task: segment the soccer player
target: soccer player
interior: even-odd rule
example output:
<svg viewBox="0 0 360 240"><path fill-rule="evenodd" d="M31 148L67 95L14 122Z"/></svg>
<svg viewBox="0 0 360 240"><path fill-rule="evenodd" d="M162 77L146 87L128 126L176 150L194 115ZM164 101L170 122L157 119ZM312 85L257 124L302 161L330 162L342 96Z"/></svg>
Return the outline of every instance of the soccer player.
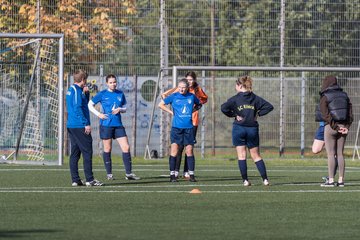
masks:
<svg viewBox="0 0 360 240"><path fill-rule="evenodd" d="M260 155L259 146L259 125L257 121L257 117L266 115L273 110L273 106L268 102L252 92L252 84L253 80L248 76L242 76L237 79L235 88L238 93L221 105L221 110L226 116L234 118L232 133L232 140L233 144L236 148L238 159L238 164L243 181L243 186L251 186L247 173L246 151L246 147L248 148L251 156L257 167L265 186L269 186L269 183L265 163Z"/></svg>
<svg viewBox="0 0 360 240"><path fill-rule="evenodd" d="M102 140L104 148L103 158L108 180L113 180L115 179L112 172L112 161L111 157L112 143L112 139L116 139L119 144L122 151L122 157L125 170L125 180L137 180L141 179L132 172L132 161L130 153L130 148L127 135L121 119L121 114L126 112L126 99L124 93L120 90L117 89L117 83L116 76L112 74L106 76L106 82L108 89L102 91L96 94L89 102L88 106L91 112L100 118L100 137ZM101 103L103 112L102 113L98 111L94 107L97 103Z"/></svg>
<svg viewBox="0 0 360 240"><path fill-rule="evenodd" d="M185 77L189 84L189 92L195 94L195 95L200 101L202 105L206 103L208 99L208 97L201 87L199 85L196 80L197 78L196 73L192 71L186 73ZM184 150L184 146L180 144L179 149L177 155L175 171L175 176L178 177L179 172L181 164L182 154ZM194 145L196 142L196 136L199 123L199 111L195 111L192 115L192 120L195 140ZM185 155L184 168L183 173L183 177L188 180L190 176L188 172L187 157L186 153ZM163 99L173 93L178 92L178 88L176 87L165 92L161 95Z"/></svg>
<svg viewBox="0 0 360 240"><path fill-rule="evenodd" d="M194 174L195 164L195 158L193 154L193 147L195 139L192 121L192 113L200 109L201 105L199 99L193 94L188 92L189 86L188 81L184 78L179 81L178 86L178 92L172 94L159 102L159 108L173 115L172 127L171 132L171 147L169 160L170 176L170 182L176 182L178 181L175 175L176 156L177 156L179 150L179 146L185 146L185 153L187 156L187 160L189 171L190 176L189 181L196 182ZM172 110L171 110L165 106L169 104L172 106Z"/></svg>
<svg viewBox="0 0 360 240"><path fill-rule="evenodd" d="M73 74L74 84L67 90L66 101L68 115L67 122L67 129L71 143L71 150L69 162L70 164L70 170L72 181L72 187L85 185L79 177L78 168L78 164L81 154L83 154L83 164L86 181L86 186L101 186L104 184L94 178L92 170L92 156L93 152L90 119L88 105L88 98L89 96L83 89L86 84L88 74L82 70L78 70Z"/></svg>
<svg viewBox="0 0 360 240"><path fill-rule="evenodd" d="M315 135L312 147L312 152L315 154L317 154L321 152L325 144L324 137L324 128L325 124L322 120L319 124L319 127L316 132Z"/></svg>

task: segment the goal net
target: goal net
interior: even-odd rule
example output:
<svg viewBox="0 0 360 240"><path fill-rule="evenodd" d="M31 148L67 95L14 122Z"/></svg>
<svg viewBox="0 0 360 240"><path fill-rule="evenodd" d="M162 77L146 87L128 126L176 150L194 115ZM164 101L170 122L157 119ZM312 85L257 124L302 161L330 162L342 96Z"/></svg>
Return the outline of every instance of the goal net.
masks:
<svg viewBox="0 0 360 240"><path fill-rule="evenodd" d="M17 37L0 37L0 146L1 160L6 162L27 163L52 164L62 164L62 155L59 159L59 148L62 149L60 141L62 136L59 128L61 120L59 115L61 104L60 105L59 77L63 66L60 62L59 57L59 38L55 37L48 38L40 36L31 38Z"/></svg>

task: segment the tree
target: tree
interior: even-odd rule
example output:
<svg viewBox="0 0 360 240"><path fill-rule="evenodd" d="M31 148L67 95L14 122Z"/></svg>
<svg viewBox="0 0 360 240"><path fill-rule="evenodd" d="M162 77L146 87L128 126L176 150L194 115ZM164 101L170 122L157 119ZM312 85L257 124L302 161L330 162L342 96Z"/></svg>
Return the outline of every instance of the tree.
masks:
<svg viewBox="0 0 360 240"><path fill-rule="evenodd" d="M96 62L96 54L100 54L105 53L115 48L117 40L125 37L125 32L117 27L126 24L127 19L118 16L132 15L136 13L135 0L120 1L114 0L98 0L94 1L88 0L62 0L56 1L46 0L42 0L40 14L41 18L40 27L40 33L64 33L66 42L65 54L68 60L72 62L80 61L92 62ZM17 33L36 33L36 10L36 0L0 0L1 7L0 12L0 31L6 33L16 32Z"/></svg>

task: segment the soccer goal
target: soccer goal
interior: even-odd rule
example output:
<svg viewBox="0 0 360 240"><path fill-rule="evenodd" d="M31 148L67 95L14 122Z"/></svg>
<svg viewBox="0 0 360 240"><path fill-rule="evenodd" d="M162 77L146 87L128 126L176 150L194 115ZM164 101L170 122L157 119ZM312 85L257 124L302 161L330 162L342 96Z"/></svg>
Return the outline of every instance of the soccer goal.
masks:
<svg viewBox="0 0 360 240"><path fill-rule="evenodd" d="M0 38L0 146L1 160L6 162L13 163L56 164L61 166L63 162L63 82L64 77L63 68L63 60L64 38L63 34L10 34L2 33Z"/></svg>
<svg viewBox="0 0 360 240"><path fill-rule="evenodd" d="M226 66L174 66L170 68L165 68L160 70L172 72L172 74L167 74L171 79L165 77L159 80L160 91L164 91L170 88L175 87L180 77L185 75L186 71L194 71L198 74L197 81L208 95L208 102L202 107L200 116L201 120L198 130L197 143L194 150L200 152L202 157L206 154L216 155L221 154L228 154L232 152L231 135L233 119L228 118L221 113L221 105L230 97L236 94L235 87L235 81L238 76L249 75L254 79L253 89L256 94L264 98L273 104L275 110L263 118L259 118L261 146L274 154L278 151L279 155L298 153L303 157L311 153L311 147L318 125L315 121L315 108L319 102L322 79L327 75L335 75L338 79L340 85L348 94L353 104L354 124L360 119L360 107L358 99L360 76L360 67L278 67ZM169 143L169 130L168 126L171 120L160 121L160 129L164 130L160 134L159 153L162 157L167 154ZM346 148L353 148L357 136L356 127L351 127L346 143ZM163 120L170 115L164 114ZM147 134L151 136L151 128ZM151 154L145 152L146 157Z"/></svg>

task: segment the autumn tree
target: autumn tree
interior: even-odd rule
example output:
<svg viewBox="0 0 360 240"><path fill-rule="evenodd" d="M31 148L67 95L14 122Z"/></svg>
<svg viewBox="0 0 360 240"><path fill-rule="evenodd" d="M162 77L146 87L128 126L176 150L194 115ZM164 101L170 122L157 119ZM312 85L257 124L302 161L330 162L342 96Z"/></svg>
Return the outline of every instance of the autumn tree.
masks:
<svg viewBox="0 0 360 240"><path fill-rule="evenodd" d="M42 0L40 12L40 33L64 33L66 42L65 55L67 59L73 62L79 61L96 62L96 54L103 54L111 50L114 50L118 39L124 38L125 32L118 27L127 23L127 16L132 15L136 13L135 0L120 1L116 0L98 0L94 1L88 0ZM37 0L0 0L0 31L4 33L37 33L37 7Z"/></svg>

